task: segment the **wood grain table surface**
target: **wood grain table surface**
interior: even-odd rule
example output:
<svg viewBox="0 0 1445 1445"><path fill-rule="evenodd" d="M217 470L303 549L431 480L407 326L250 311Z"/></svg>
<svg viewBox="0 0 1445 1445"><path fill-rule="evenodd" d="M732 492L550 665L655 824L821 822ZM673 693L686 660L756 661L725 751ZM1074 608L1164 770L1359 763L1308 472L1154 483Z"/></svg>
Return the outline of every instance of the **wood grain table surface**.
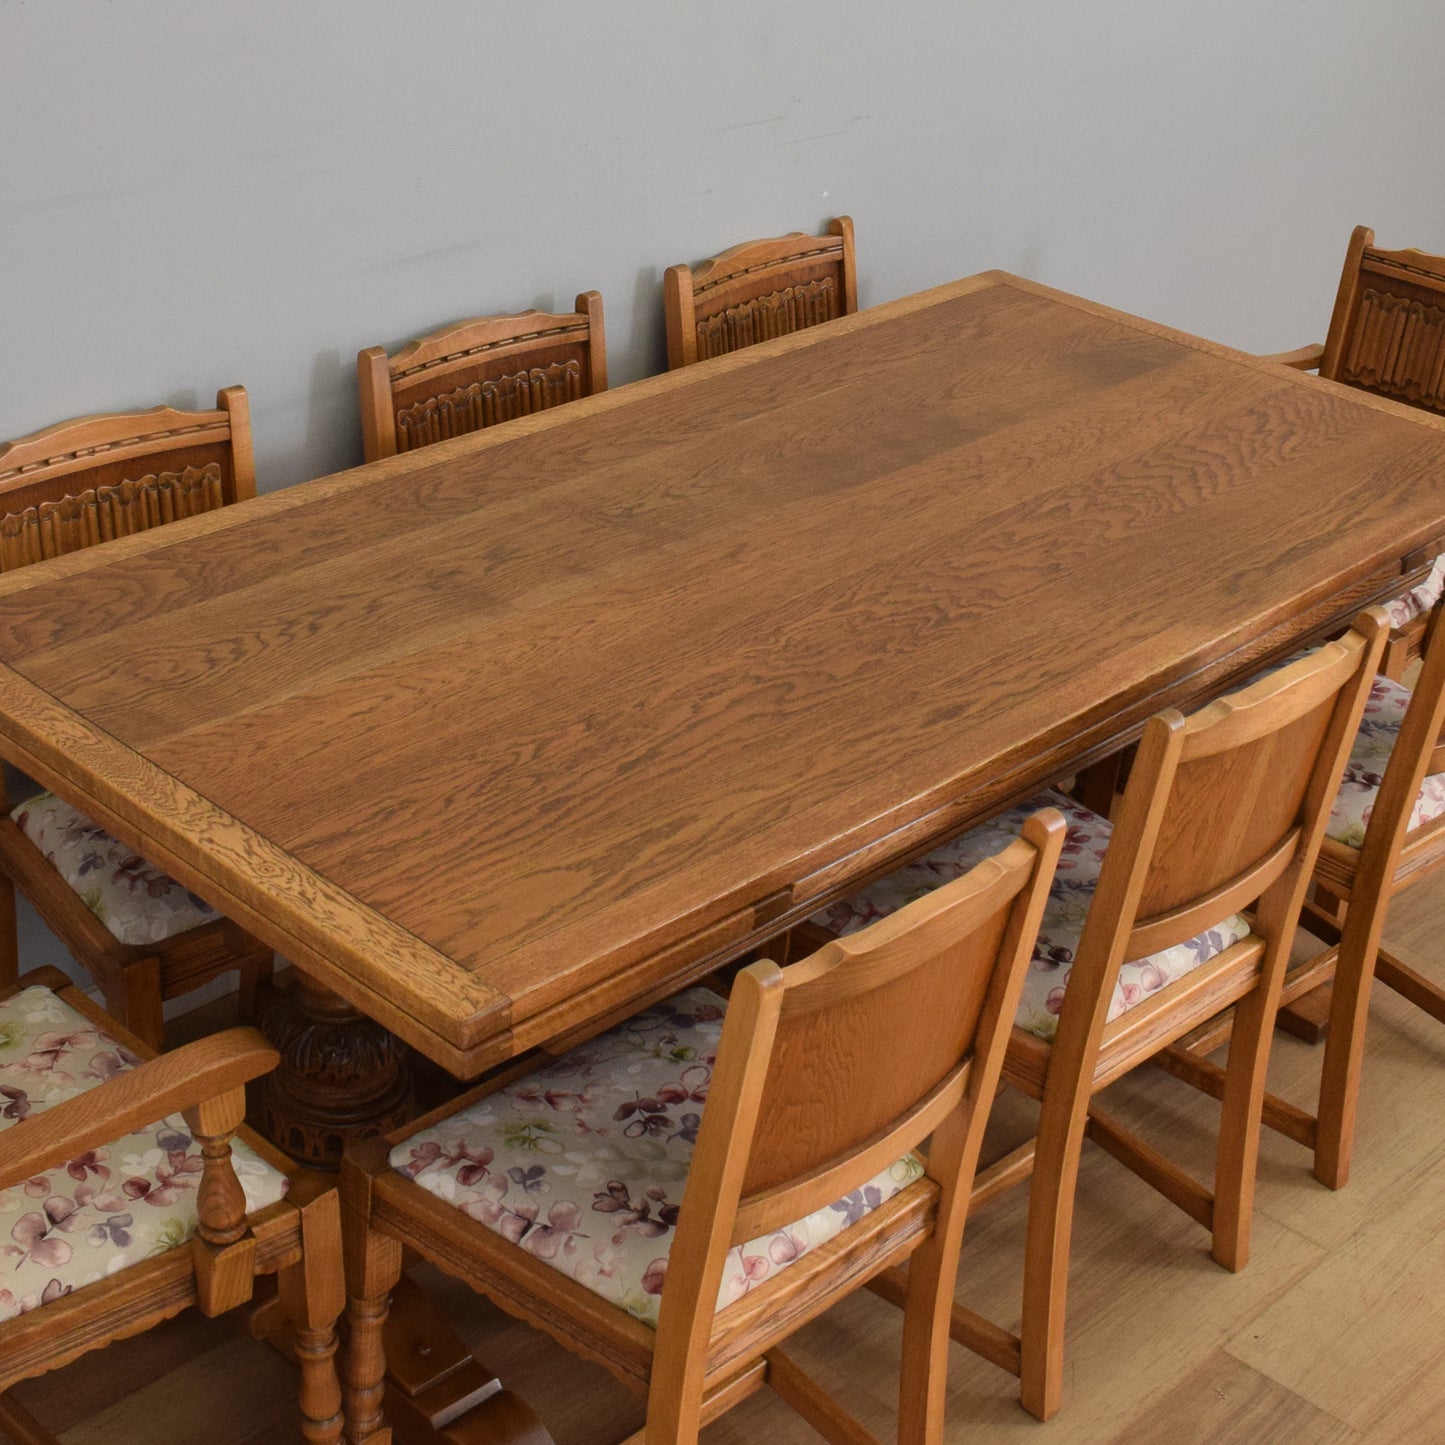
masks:
<svg viewBox="0 0 1445 1445"><path fill-rule="evenodd" d="M380 1022L459 1075L618 1014L1126 737L1158 706L1191 703L1392 591L1445 532L1445 427L1428 417L999 273L989 273L699 366L0 578L0 750Z"/></svg>

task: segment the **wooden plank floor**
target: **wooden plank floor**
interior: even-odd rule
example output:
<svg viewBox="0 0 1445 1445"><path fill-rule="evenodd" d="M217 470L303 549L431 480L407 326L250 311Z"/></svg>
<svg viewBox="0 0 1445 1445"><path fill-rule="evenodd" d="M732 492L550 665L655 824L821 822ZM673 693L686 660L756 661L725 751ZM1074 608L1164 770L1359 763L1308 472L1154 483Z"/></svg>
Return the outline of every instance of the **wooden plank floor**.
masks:
<svg viewBox="0 0 1445 1445"><path fill-rule="evenodd" d="M1252 1262L1235 1277L1210 1262L1203 1232L1094 1147L1087 1145L1077 1220L1064 1410L1045 1428L1020 1411L1013 1380L959 1348L951 1356L948 1440L959 1444L1034 1439L1143 1445L1445 1441L1445 1031L1377 984L1354 1177L1335 1195L1312 1181L1301 1149L1266 1133ZM191 1316L19 1388L16 1394L69 1445L168 1440L223 1445L270 1445L291 1439L293 1374L287 1363L225 1322ZM561 1445L618 1440L641 1420L637 1404L599 1368L586 1365L435 1273L418 1272L480 1354L537 1408ZM888 1305L865 1293L843 1303L800 1335L796 1353L880 1438L891 1438L899 1321ZM958 1296L1006 1323L1016 1323L1024 1196L1018 1191L970 1223ZM1172 1079L1145 1069L1110 1091L1115 1108L1167 1138L1194 1168L1207 1169L1215 1107ZM1445 914L1445 877L1398 899L1387 935L1396 952L1437 975ZM713 1445L807 1445L819 1437L766 1392L706 1432ZM1272 1079L1280 1091L1306 1102L1319 1052L1281 1036Z"/></svg>

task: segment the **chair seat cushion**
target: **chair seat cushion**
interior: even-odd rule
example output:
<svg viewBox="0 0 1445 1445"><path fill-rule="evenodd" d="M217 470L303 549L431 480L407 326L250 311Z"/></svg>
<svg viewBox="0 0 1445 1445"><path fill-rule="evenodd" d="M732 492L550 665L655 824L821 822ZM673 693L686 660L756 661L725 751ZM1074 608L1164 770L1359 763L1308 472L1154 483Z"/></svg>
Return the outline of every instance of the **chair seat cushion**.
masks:
<svg viewBox="0 0 1445 1445"><path fill-rule="evenodd" d="M1025 820L1044 806L1057 808L1067 820L1067 836L1058 870L1052 883L1016 1017L1017 1025L1045 1040L1054 1038L1066 987L1112 828L1107 820L1060 793L1049 790L984 823L858 893L823 910L810 920L837 936L853 933L967 872L984 859L997 854L1018 836ZM1191 940L1122 966L1107 1015L1110 1022L1246 936L1250 925L1237 913Z"/></svg>
<svg viewBox="0 0 1445 1445"><path fill-rule="evenodd" d="M201 1177L202 1155L179 1113L0 1192L0 1322L47 1303L187 1241L196 1228L196 1188ZM46 987L31 987L0 1003L0 1130L12 1126L139 1064L132 1053ZM279 1201L290 1181L239 1141L233 1141L233 1162L251 1212Z"/></svg>
<svg viewBox="0 0 1445 1445"><path fill-rule="evenodd" d="M390 1153L390 1165L428 1191L650 1326L655 1326L670 1251L727 1005L709 990L697 986L645 1010L619 1026L398 1144ZM720 1309L884 1203L924 1172L911 1154L826 1209L730 1251L716 1305Z"/></svg>
<svg viewBox="0 0 1445 1445"><path fill-rule="evenodd" d="M92 820L52 794L42 792L13 809L11 817L91 911L121 944L152 945L219 918L220 914L173 879L145 861Z"/></svg>
<svg viewBox="0 0 1445 1445"><path fill-rule="evenodd" d="M1411 696L1410 689L1385 677L1375 677L1326 830L1328 837L1352 847L1361 848L1367 826ZM1411 831L1445 815L1445 773L1425 776L1407 827Z"/></svg>
<svg viewBox="0 0 1445 1445"><path fill-rule="evenodd" d="M1385 604L1392 628L1397 630L1404 627L1436 604L1445 588L1445 554L1437 556L1426 578L1408 593Z"/></svg>

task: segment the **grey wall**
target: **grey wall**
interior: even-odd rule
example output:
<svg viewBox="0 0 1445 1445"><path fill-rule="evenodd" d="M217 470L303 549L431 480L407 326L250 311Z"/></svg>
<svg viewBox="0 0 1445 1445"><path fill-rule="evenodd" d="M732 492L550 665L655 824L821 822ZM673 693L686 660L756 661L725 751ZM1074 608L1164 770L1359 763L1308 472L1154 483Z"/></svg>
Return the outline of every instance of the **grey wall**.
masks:
<svg viewBox="0 0 1445 1445"><path fill-rule="evenodd" d="M924 0L892 6L848 0L737 0L707 6L618 0L582 6L375 0L128 0L0 0L0 438L79 412L171 402L208 404L217 386L240 381L251 390L261 488L283 486L359 461L353 355L470 313L568 305L577 290L597 286L605 296L614 384L663 368L660 275L667 264L845 212L856 218L864 305L997 265L1248 348L1277 349L1321 338L1349 228L1363 219L1388 243L1445 250L1445 198L1438 149L1445 107L1434 72L1445 49L1445 9L1435 0L1396 0L1391 24L1362 25L1358 0Z"/></svg>

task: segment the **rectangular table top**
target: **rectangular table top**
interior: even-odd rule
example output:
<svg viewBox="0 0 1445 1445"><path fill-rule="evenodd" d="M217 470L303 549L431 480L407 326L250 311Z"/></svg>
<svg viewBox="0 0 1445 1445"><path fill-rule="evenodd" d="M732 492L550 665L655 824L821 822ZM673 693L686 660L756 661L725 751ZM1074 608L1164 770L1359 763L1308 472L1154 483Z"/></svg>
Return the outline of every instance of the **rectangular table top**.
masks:
<svg viewBox="0 0 1445 1445"><path fill-rule="evenodd" d="M1432 418L999 273L988 273L690 369L0 577L0 750L358 1006L461 1075L637 1002L1127 736L1162 704L1192 705L1253 665L1390 592L1445 530L1445 428Z"/></svg>

